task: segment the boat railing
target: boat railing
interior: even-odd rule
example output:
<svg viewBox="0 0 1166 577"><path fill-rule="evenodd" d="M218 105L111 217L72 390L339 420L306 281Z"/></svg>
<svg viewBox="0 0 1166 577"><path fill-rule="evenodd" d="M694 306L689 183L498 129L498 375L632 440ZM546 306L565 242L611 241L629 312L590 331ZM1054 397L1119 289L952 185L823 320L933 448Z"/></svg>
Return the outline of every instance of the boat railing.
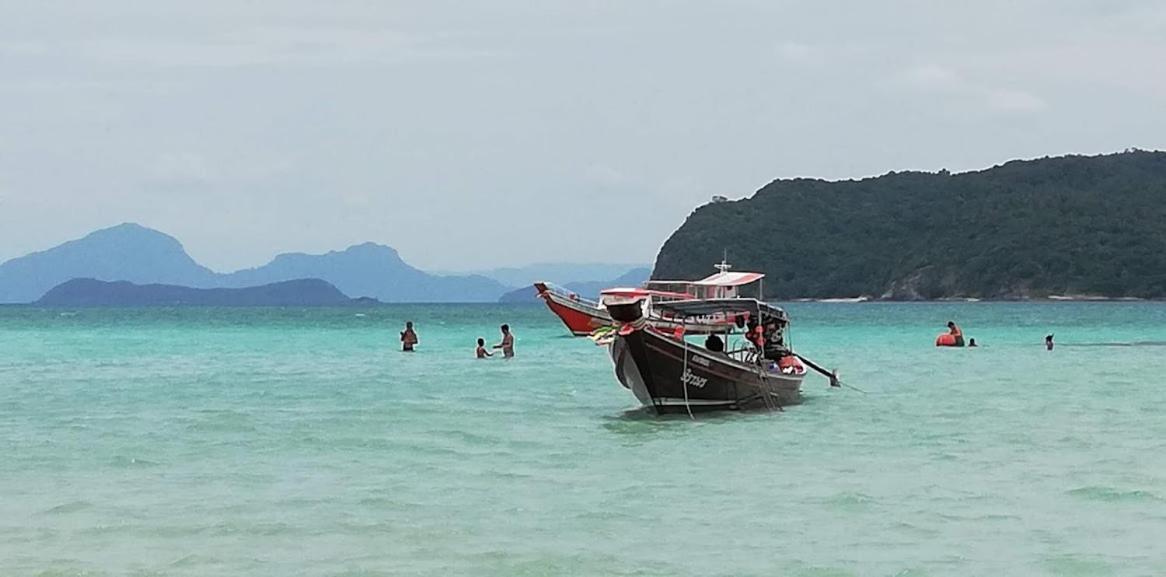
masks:
<svg viewBox="0 0 1166 577"><path fill-rule="evenodd" d="M663 302L680 300L684 300L690 298L697 298L698 295L692 289L691 281L657 281L649 280L642 284L644 288L671 294L658 294L651 297L652 302Z"/></svg>
<svg viewBox="0 0 1166 577"><path fill-rule="evenodd" d="M564 287L551 283L545 282L546 291L562 298L580 303L595 308L599 308L599 302L595 300L584 297Z"/></svg>
<svg viewBox="0 0 1166 577"><path fill-rule="evenodd" d="M719 358L732 363L736 364L741 368L756 371L760 373L765 373L758 361L758 355L757 351L751 348L747 348L726 352L714 352L694 343L690 346L693 354L702 354L695 351L702 351L703 355L713 358Z"/></svg>
<svg viewBox="0 0 1166 577"><path fill-rule="evenodd" d="M726 353L729 357L740 362L748 364L755 364L758 356L757 350L753 347L744 347L746 348L737 349Z"/></svg>

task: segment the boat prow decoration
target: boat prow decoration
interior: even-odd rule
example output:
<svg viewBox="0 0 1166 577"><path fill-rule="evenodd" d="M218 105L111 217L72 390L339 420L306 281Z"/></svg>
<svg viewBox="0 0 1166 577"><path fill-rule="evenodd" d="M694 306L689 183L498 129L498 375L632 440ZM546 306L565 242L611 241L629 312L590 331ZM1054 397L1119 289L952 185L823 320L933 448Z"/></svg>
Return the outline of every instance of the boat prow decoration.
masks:
<svg viewBox="0 0 1166 577"><path fill-rule="evenodd" d="M699 318L677 319L656 313L656 304L697 299L741 299L742 288L756 283L756 294L761 295L761 282L765 274L753 272L729 272L730 265L723 262L715 266L719 272L698 281L671 281L655 280L646 282L642 288L617 287L603 290L598 302L581 296L570 290L546 281L534 283L539 296L575 336L588 336L597 328L619 321L616 315L644 317L644 322L668 331L674 331L684 322L684 332L706 334L722 331L727 324L736 323L740 328L749 313L742 316L715 314Z"/></svg>
<svg viewBox="0 0 1166 577"><path fill-rule="evenodd" d="M601 307L598 302L582 297L572 291L549 282L536 282L534 285L540 298L545 301L549 309L561 319L571 333L576 336L587 336L600 327L609 326L612 322L612 318Z"/></svg>

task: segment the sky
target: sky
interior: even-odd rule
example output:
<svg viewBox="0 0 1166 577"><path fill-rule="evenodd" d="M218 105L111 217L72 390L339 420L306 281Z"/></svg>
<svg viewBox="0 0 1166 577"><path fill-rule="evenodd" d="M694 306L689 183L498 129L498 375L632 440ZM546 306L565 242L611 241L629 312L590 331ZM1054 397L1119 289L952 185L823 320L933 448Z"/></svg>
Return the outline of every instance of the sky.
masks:
<svg viewBox="0 0 1166 577"><path fill-rule="evenodd" d="M651 263L661 243L712 195L743 198L777 177L857 178L904 170L977 170L1016 158L1166 148L1166 2L1129 0L834 1L342 0L101 0L0 0L0 261L45 247L129 220L175 235L201 263L222 272L262 264L281 251L323 252L370 240L394 246L410 264L437 270L471 270L539 261Z"/></svg>

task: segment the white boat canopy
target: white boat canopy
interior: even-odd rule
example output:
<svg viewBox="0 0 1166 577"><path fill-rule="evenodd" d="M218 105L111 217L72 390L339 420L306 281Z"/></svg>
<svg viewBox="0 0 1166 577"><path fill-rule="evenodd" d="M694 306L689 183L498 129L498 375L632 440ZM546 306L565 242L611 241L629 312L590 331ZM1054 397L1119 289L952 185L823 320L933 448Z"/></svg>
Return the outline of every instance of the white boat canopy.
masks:
<svg viewBox="0 0 1166 577"><path fill-rule="evenodd" d="M732 287L736 287L746 285L760 280L766 276L762 273L750 272L732 272L722 271L698 281L691 282L691 284L699 286Z"/></svg>
<svg viewBox="0 0 1166 577"><path fill-rule="evenodd" d="M742 286L758 283L757 292L759 296L763 295L762 287L760 283L766 274L755 272L728 272L731 267L727 262L723 261L714 266L719 272L700 280L694 281L649 281L645 283L645 287L663 287L675 291L674 287L683 287L678 289L691 293L693 297L708 299L737 298L738 294L737 289Z"/></svg>
<svg viewBox="0 0 1166 577"><path fill-rule="evenodd" d="M690 317L709 316L719 314L733 316L743 313L755 314L764 318L772 318L788 323L788 317L783 309L751 298L728 298L703 300L697 299L659 303L655 305L657 311L679 317Z"/></svg>

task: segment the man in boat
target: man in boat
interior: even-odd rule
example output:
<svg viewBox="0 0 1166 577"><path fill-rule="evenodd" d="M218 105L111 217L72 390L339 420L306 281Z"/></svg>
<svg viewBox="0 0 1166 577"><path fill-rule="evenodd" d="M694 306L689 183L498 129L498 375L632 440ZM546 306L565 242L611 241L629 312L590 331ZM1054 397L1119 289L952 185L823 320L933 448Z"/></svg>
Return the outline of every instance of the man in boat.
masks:
<svg viewBox="0 0 1166 577"><path fill-rule="evenodd" d="M725 345L723 340L715 333L710 333L705 342L705 348L714 353L725 354Z"/></svg>
<svg viewBox="0 0 1166 577"><path fill-rule="evenodd" d="M502 339L500 343L495 345L493 348L502 350L504 358L514 358L514 338L511 332L508 324L504 324L500 327L502 334Z"/></svg>
<svg viewBox="0 0 1166 577"><path fill-rule="evenodd" d="M784 337L784 330L785 322L775 318L768 318L763 325L764 345L762 349L762 358L771 361L777 361L775 366L783 372L788 372L784 369L794 366L787 363L792 360L796 363L797 359L791 353L786 345Z"/></svg>
<svg viewBox="0 0 1166 577"><path fill-rule="evenodd" d="M784 338L784 333L782 329L783 322L776 319L770 319L765 325L763 335L768 346L773 349L784 353L786 350Z"/></svg>
<svg viewBox="0 0 1166 577"><path fill-rule="evenodd" d="M746 339L760 351L763 349L766 341L764 331L757 320L753 318L750 318L747 323L748 329L746 335Z"/></svg>
<svg viewBox="0 0 1166 577"><path fill-rule="evenodd" d="M946 324L949 330L949 334L954 338L954 346L959 347L965 346L964 338L961 329L952 321L950 321Z"/></svg>
<svg viewBox="0 0 1166 577"><path fill-rule="evenodd" d="M400 333L400 339L402 343L402 350L405 352L414 352L414 346L420 342L413 326L412 320L406 322L405 330Z"/></svg>

